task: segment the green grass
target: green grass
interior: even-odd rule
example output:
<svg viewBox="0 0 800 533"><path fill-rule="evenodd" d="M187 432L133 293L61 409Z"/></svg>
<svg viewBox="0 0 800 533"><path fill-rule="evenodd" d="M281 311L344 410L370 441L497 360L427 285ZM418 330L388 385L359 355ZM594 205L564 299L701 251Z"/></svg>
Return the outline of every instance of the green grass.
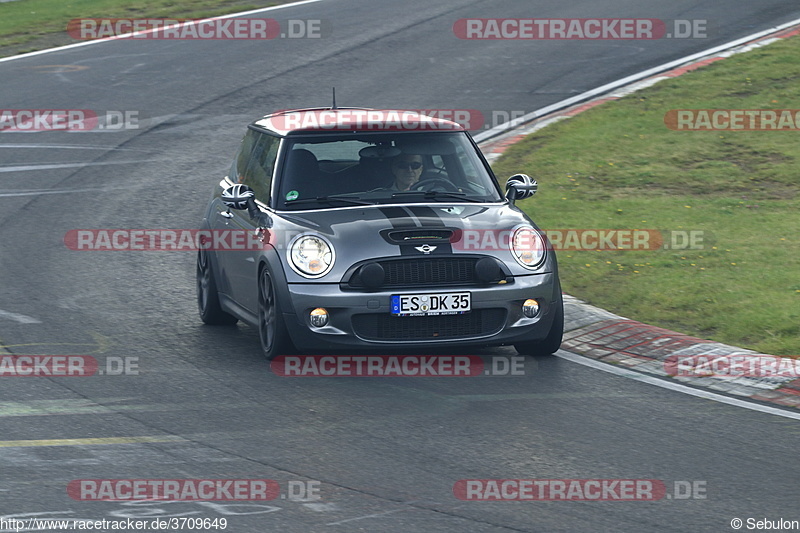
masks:
<svg viewBox="0 0 800 533"><path fill-rule="evenodd" d="M693 132L668 130L663 121L666 111L673 109L800 109L800 39L795 37L718 62L551 125L531 135L507 151L493 166L500 177L523 171L539 179L540 193L518 204L544 228L649 228L665 230L703 230L707 240L704 250L608 251L563 251L558 254L564 291L623 316L693 335L777 355L800 355L800 144L800 132L784 131L740 132Z"/></svg>
<svg viewBox="0 0 800 533"><path fill-rule="evenodd" d="M76 42L66 34L66 26L70 20L80 18L134 18L138 17L159 18L202 18L285 3L289 0L266 1L262 0L23 0L16 2L0 3L0 46L1 56Z"/></svg>

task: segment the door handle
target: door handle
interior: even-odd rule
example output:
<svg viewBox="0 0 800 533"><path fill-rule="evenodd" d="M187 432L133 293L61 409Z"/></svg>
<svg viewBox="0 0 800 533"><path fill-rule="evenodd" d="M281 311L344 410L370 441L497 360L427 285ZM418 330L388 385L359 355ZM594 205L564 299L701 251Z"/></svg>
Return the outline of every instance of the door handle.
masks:
<svg viewBox="0 0 800 533"><path fill-rule="evenodd" d="M222 211L218 212L219 215L227 219L229 219L233 218L234 214L229 211Z"/></svg>

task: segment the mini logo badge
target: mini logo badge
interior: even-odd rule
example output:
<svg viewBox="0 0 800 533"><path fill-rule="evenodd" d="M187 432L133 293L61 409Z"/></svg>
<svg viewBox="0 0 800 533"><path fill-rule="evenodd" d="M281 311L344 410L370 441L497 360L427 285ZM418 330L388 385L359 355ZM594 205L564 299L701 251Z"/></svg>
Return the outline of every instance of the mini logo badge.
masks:
<svg viewBox="0 0 800 533"><path fill-rule="evenodd" d="M433 246L426 244L414 248L417 250L425 254L429 254L434 251L437 247L438 246Z"/></svg>

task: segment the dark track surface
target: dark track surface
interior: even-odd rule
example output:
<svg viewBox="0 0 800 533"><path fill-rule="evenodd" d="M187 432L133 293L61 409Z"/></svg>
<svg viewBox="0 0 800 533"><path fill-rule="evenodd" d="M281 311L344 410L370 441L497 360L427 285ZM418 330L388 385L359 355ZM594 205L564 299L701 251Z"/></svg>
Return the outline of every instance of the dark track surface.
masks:
<svg viewBox="0 0 800 533"><path fill-rule="evenodd" d="M28 324L0 313L0 340L13 354L83 354L139 358L139 375L78 378L0 378L0 516L50 512L67 519L171 516L227 517L231 532L426 531L730 531L731 518L798 519L798 422L703 400L609 375L556 358L527 360L524 378L288 379L274 375L259 354L257 336L249 327L213 328L200 325L194 298L194 254L186 252L74 252L63 246L64 233L74 228L195 228L215 181L223 175L248 120L271 110L329 104L330 86L336 86L340 105L526 112L670 60L800 17L795 2L766 0L749 5L739 2L551 2L450 0L389 2L331 0L267 12L259 17L323 19L327 33L322 39L258 41L117 41L0 63L0 108L137 110L142 128L120 132L0 134L0 310L37 319ZM321 481L322 505L284 500L267 504L128 504L73 501L65 492L70 479L260 478ZM467 41L454 38L451 27L456 18L531 17L709 19L711 39L646 41ZM706 482L707 499L645 502L462 502L451 493L456 480L490 478L588 479L639 478ZM8 441L126 437L178 436L173 442L49 446L15 445ZM486 355L512 355L506 348L475 352Z"/></svg>

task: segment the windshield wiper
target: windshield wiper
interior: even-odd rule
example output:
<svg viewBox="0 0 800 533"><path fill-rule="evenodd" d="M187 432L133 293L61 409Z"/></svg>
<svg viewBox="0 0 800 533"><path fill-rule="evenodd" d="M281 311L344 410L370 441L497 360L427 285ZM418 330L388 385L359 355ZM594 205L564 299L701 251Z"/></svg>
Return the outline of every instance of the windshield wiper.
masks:
<svg viewBox="0 0 800 533"><path fill-rule="evenodd" d="M286 200L286 205L296 205L310 203L328 203L341 202L353 205L374 205L374 203L363 200L358 195L330 195L324 196L291 200Z"/></svg>
<svg viewBox="0 0 800 533"><path fill-rule="evenodd" d="M486 200L475 199L467 197L466 193L451 191L400 191L392 194L392 198L401 198L405 196L413 196L422 195L424 199L438 200L455 199L468 202L479 203L485 202Z"/></svg>

